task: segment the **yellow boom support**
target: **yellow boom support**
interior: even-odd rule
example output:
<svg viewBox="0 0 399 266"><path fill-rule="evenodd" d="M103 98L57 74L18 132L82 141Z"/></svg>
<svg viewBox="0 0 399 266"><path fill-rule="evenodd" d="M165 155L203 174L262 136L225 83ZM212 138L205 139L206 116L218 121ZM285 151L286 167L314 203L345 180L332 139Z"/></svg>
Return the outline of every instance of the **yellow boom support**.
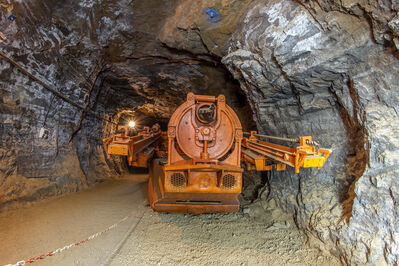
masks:
<svg viewBox="0 0 399 266"><path fill-rule="evenodd" d="M288 139L268 136L260 135L255 131L251 131L251 133L247 133L249 138L244 137L242 141L242 152L241 157L243 162L245 162L249 170L266 171L272 170L272 166L275 165L277 171L281 171L286 169L286 164L294 168L296 173L299 173L300 168L316 167L319 169L323 166L332 151L327 149L318 148L316 143L312 141L312 137L308 136L304 137L300 137L297 139ZM293 148L287 147L260 140L260 138L267 138L299 143L299 147Z"/></svg>

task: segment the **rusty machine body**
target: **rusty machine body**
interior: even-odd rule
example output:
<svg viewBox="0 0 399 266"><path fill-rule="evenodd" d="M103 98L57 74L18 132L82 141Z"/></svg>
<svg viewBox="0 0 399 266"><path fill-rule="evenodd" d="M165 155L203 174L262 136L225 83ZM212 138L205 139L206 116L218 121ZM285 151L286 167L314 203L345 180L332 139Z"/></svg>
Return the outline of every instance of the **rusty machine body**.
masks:
<svg viewBox="0 0 399 266"><path fill-rule="evenodd" d="M239 210L239 195L241 191L242 174L243 170L240 164L240 155L242 135L241 123L235 113L225 102L225 97L221 95L217 97L195 95L189 92L186 102L175 111L170 120L168 127L168 158L165 165L161 165L158 161L154 161L150 171L149 190L149 199L151 207L156 211L165 212L186 212L193 213L216 212L233 212Z"/></svg>
<svg viewBox="0 0 399 266"><path fill-rule="evenodd" d="M189 93L186 102L176 109L169 122L167 132L160 132L159 127L138 134L132 137L128 137L122 133L111 138L103 139L108 154L127 156L130 165L137 166L144 166L150 161L150 173L148 189L148 197L150 205L155 211L162 212L212 213L217 212L234 212L239 210L239 196L241 192L242 182L243 164L248 170L269 171L274 168L278 171L286 170L287 165L294 168L297 174L301 168L315 167L319 169L323 166L332 150L319 148L310 136L291 139L261 135L254 131L248 133L242 132L241 124L236 114L226 103L223 94L217 97L197 95ZM294 147L289 147L265 141L263 139L269 139L299 144ZM156 159L150 160L155 154Z"/></svg>

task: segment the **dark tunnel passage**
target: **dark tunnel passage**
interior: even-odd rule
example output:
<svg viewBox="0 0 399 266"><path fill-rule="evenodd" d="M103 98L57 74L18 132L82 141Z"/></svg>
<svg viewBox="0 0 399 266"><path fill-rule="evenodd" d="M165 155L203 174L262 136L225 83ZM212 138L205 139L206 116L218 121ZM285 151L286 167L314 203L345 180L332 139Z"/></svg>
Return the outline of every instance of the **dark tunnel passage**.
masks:
<svg viewBox="0 0 399 266"><path fill-rule="evenodd" d="M248 102L245 94L240 88L239 84L232 76L225 66L215 57L214 62L200 60L188 63L184 60L174 62L164 59L147 58L139 61L131 60L109 64L100 72L92 91L90 100L95 113L103 113L106 120L92 119L88 114L82 121L81 133L76 131L76 135L97 133L102 132L104 137L112 135L119 126L127 126L130 121L134 121L136 133L146 126L150 127L158 122L162 131L166 131L170 117L173 113L186 99L189 92L201 95L208 95L213 96L224 95L228 105L232 107L239 117L244 131L256 130L256 125L253 119L253 112ZM121 174L127 171L131 172L136 170L126 166L126 161L112 156L111 161L107 160L107 164ZM195 60L195 55L186 55L191 60Z"/></svg>
<svg viewBox="0 0 399 266"><path fill-rule="evenodd" d="M96 105L100 105L113 122L122 123L129 117L138 121L138 126L151 125L158 122L165 131L170 117L177 107L185 101L188 92L192 92L196 94L217 96L221 94L226 96L228 104L236 110L242 121L244 130L248 131L257 128L253 119L253 113L249 105L245 94L240 88L239 84L221 63L216 61L211 63L200 61L188 64L183 61L177 63L166 60L147 59L142 62L131 61L120 63L112 63L102 73L92 94L95 95L98 90L95 101Z"/></svg>
<svg viewBox="0 0 399 266"><path fill-rule="evenodd" d="M266 1L209 0L205 1L181 0L115 1L111 0L17 1L3 0L0 4L0 219L7 225L6 214L41 200L58 201L60 195L66 196L67 206L74 206L73 196L83 192L82 200L95 198L89 190L99 183L104 192L108 183L111 193L144 191L143 180L131 187L112 183L132 176L132 169L118 156L107 157L102 140L113 134L119 126L135 121L137 130L158 123L163 131L167 130L170 117L191 92L197 95L226 96L226 102L238 116L245 133L255 129L261 134L287 138L310 136L321 146L333 150L324 167L303 169L297 174L291 166L285 171L256 172L244 171L240 212L231 216L189 216L194 227L209 227L217 233L213 236L191 230L186 216L148 216L148 234L158 238L149 228L159 223L171 224L177 239L181 236L183 248L205 245L216 258L221 255L209 247L217 243L223 252L231 254L233 248L242 248L253 239L253 244L246 255L253 264L264 264L263 257L273 247L263 243L262 234L273 230L298 229L289 236L277 232L274 236L282 242L291 237L301 239L301 243L292 243L293 248L279 246L288 257L281 261L276 251L273 255L277 263L298 265L296 254L307 253L300 247L306 238L309 246L323 251L327 255L317 262L317 252L309 258L309 264L338 263L346 265L396 265L398 261L399 230L397 226L399 185L399 121L398 114L399 90L398 67L399 31L398 4L393 1L324 1L278 0ZM234 226L255 228L253 232L243 229L237 244L217 240L231 234L228 219L234 220ZM210 261L185 260L187 253L184 258L142 262L152 263L203 264ZM131 200L138 202L142 199L137 194L124 197L122 207L127 209ZM107 202L113 202L112 197L100 202L107 208ZM211 221L222 221L222 225L207 223ZM144 248L138 251L151 257Z"/></svg>

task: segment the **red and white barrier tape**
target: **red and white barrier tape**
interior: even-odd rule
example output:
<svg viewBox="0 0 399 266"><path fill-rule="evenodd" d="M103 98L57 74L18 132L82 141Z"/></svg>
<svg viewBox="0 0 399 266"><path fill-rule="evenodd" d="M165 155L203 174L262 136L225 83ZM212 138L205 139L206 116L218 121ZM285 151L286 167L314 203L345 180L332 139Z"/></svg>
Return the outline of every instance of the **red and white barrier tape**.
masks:
<svg viewBox="0 0 399 266"><path fill-rule="evenodd" d="M21 260L14 264L8 264L4 266L15 266L24 265L27 263L32 263L38 260L44 259L45 258L49 256L56 255L54 254L60 253L73 247L79 245L95 238L114 228L129 218L132 214L130 214L125 217L116 223L114 224L102 231L92 235L84 239L79 241L55 250L41 255L36 257L32 257L27 260Z"/></svg>

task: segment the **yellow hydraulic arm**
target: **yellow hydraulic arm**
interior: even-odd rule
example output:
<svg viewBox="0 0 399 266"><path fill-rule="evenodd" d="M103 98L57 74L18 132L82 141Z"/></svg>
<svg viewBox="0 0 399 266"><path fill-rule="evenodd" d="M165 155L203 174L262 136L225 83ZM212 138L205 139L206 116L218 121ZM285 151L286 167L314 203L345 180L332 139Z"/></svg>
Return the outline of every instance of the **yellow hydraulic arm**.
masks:
<svg viewBox="0 0 399 266"><path fill-rule="evenodd" d="M271 136L261 135L254 131L249 132L251 133L245 133L248 137L243 137L242 146L241 158L249 170L266 171L272 170L272 166L275 165L277 171L281 171L285 170L287 165L294 167L297 174L302 166L304 168L315 167L319 169L323 166L332 151L329 149L318 148L318 144L312 140L312 136L301 137L294 139L283 138ZM289 142L298 143L299 147L293 148L287 147L260 140L265 138Z"/></svg>

